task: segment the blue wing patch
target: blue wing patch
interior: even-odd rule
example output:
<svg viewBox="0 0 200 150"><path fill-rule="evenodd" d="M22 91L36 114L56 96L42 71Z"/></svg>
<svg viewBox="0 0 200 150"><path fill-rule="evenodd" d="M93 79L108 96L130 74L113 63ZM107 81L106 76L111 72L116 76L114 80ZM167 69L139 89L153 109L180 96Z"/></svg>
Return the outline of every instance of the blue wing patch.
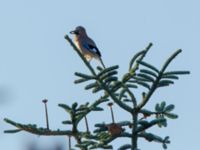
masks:
<svg viewBox="0 0 200 150"><path fill-rule="evenodd" d="M93 53L96 53L100 58L101 56L101 54L97 47L86 43L82 46L85 48L89 51Z"/></svg>

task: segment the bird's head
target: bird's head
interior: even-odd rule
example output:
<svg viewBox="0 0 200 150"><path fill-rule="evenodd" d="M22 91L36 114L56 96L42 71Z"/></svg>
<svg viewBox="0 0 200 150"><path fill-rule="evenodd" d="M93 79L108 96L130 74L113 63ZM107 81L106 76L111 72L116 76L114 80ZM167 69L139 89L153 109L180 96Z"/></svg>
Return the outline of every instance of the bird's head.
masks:
<svg viewBox="0 0 200 150"><path fill-rule="evenodd" d="M75 28L76 29L70 32L70 33L75 35L78 36L82 35L86 35L86 31L84 27L80 26L79 26Z"/></svg>

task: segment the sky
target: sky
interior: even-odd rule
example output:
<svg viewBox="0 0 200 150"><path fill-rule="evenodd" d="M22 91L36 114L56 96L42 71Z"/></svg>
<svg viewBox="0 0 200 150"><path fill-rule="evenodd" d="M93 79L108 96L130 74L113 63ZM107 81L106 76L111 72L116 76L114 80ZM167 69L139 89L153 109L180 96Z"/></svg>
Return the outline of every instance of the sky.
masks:
<svg viewBox="0 0 200 150"><path fill-rule="evenodd" d="M5 1L1 0L0 5L0 102L0 143L1 149L12 150L25 150L26 145L33 141L47 147L51 147L57 143L61 143L67 148L66 137L41 137L23 132L15 134L4 134L3 131L7 129L13 129L12 125L6 124L3 120L5 117L21 123L32 123L45 127L45 121L43 99L48 99L48 106L51 129L66 129L67 127L60 123L68 117L66 113L56 105L60 103L72 104L73 102L84 103L88 101L94 101L99 95L95 95L88 91L84 90L84 84L76 85L72 82L76 79L73 72L89 73L81 60L64 38L64 35L67 34L77 26L81 25L85 27L88 33L95 41L102 54L102 57L106 66L119 64L119 77L127 71L129 62L133 55L144 48L151 42L154 44L145 60L160 68L166 59L175 51L181 48L183 51L173 62L168 68L172 70L191 70L190 76L183 76L172 86L158 90L147 105L146 108L152 109L156 103L163 101L176 106L174 112L180 116L177 120L169 120L167 128L162 128L154 127L150 131L163 137L170 136L171 144L167 146L169 150L186 149L197 149L200 147L198 134L199 130L200 122L198 118L200 101L198 99L199 95L199 76L200 72L197 66L200 62L199 42L200 36L200 11L199 7L200 3L198 0L167 0L169 1L157 0L150 1L144 0L137 1L131 0L122 1L106 0L97 1L89 0L62 0L58 1L48 0L36 0L32 1L22 0L9 0ZM110 122L111 120L107 112L92 114L88 116L90 124L100 121ZM150 143L142 139L138 141L140 150L153 149L158 150L162 149L162 144L151 142ZM114 110L116 114L116 120L119 121L130 117L115 105ZM115 150L122 143L127 143L127 139L120 139L113 143ZM98 65L98 62L92 61L93 66Z"/></svg>

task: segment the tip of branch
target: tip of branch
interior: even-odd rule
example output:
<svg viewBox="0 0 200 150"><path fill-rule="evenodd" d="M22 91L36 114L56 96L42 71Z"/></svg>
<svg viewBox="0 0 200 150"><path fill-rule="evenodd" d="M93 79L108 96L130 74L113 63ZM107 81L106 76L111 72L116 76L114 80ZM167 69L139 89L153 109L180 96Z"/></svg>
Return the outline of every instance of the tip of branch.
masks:
<svg viewBox="0 0 200 150"><path fill-rule="evenodd" d="M45 99L41 101L44 103L47 103L48 101L49 100Z"/></svg>
<svg viewBox="0 0 200 150"><path fill-rule="evenodd" d="M148 51L153 45L153 43L151 41L148 46L146 48Z"/></svg>
<svg viewBox="0 0 200 150"><path fill-rule="evenodd" d="M69 38L69 37L66 33L64 36L65 39Z"/></svg>
<svg viewBox="0 0 200 150"><path fill-rule="evenodd" d="M9 119L8 118L4 118L5 123L6 122L9 122Z"/></svg>
<svg viewBox="0 0 200 150"><path fill-rule="evenodd" d="M150 41L149 46L153 46L153 43L151 42Z"/></svg>

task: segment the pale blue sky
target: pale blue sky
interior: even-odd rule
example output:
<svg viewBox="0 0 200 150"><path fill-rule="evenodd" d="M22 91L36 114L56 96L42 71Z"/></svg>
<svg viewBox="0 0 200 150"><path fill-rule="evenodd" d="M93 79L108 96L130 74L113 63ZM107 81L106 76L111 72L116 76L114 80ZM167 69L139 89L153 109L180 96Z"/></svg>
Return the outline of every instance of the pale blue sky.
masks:
<svg viewBox="0 0 200 150"><path fill-rule="evenodd" d="M43 137L38 138L37 136L25 133L20 133L11 135L3 134L3 130L8 129L12 129L13 127L3 122L3 118L6 117L24 123L35 123L41 126L45 126L44 111L42 99L47 98L49 101L50 128L55 129L59 128L66 129L66 127L60 123L67 117L65 112L56 105L59 103L66 103L70 104L75 101L82 103L95 100L99 95L91 95L90 91L84 91L84 85L73 85L75 71L84 72L89 72L83 64L78 56L64 39L64 35L79 25L83 26L87 29L88 33L95 41L102 53L104 62L108 65L120 64L119 75L121 76L123 72L127 70L129 61L132 55L147 46L150 41L155 44L145 59L159 68L166 58L178 49L182 47L183 51L173 63L169 69L183 69L191 71L191 75L182 77L171 87L158 90L151 100L147 107L152 108L156 103L164 100L168 103L172 103L176 105L175 111L180 117L176 120L169 120L167 128L153 128L152 131L157 134L163 136L169 135L171 140L168 150L194 150L200 148L199 137L199 132L200 122L198 118L200 101L198 100L199 84L199 76L200 72L197 66L200 62L199 58L200 20L200 2L197 0L169 0L165 1L161 0L155 0L151 1L145 0L136 1L130 0L123 1L111 0L103 0L99 1L89 0L62 0L58 1L50 0L36 0L32 1L22 0L1 0L0 5L0 81L0 143L1 149L12 150L23 150L24 145L32 138L37 142L43 143L58 141L65 143L66 137L55 138ZM143 150L150 149L159 150L163 147L157 143L150 143L141 139L139 143L139 148ZM106 113L92 114L88 118L91 122L95 122L94 118L101 122L105 117L110 122L110 118ZM124 113L117 113L116 120L120 120L126 117ZM119 140L115 143L115 149L120 144ZM115 106L115 112L120 111ZM98 64L93 61L92 65Z"/></svg>

